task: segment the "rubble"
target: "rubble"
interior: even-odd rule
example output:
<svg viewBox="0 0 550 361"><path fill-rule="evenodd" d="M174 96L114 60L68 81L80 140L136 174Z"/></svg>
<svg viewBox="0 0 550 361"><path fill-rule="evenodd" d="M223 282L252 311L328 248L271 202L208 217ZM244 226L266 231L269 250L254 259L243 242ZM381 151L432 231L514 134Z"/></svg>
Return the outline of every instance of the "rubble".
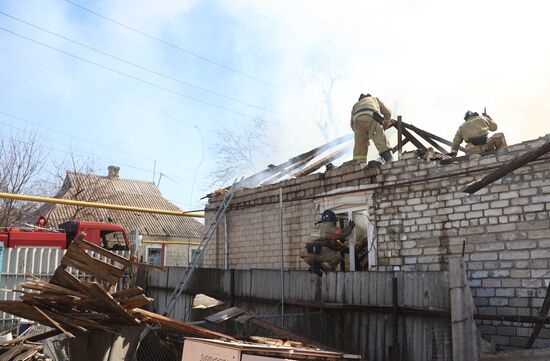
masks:
<svg viewBox="0 0 550 361"><path fill-rule="evenodd" d="M100 355L89 355L89 349L94 348L95 343L114 344L107 351L113 353L115 349L123 360L132 359L139 344L140 335L143 331L153 328L160 329L168 335L179 335L173 339L181 352L181 343L184 337L191 336L226 342L239 342L234 337L202 327L180 321L143 309L153 301L144 294L143 288L132 286L114 292L116 285L120 283L122 277L135 262L132 258L125 258L84 240L84 235L80 234L71 244L51 279L47 281L31 275L22 285L20 300L0 301L0 310L48 326L52 330L31 336L22 336L10 341L0 342L0 361L48 360L42 353L43 345L32 343L59 335L64 336L69 346L73 348L70 360L80 352L79 360L91 360L102 359ZM105 261L93 257L85 251L91 250L105 257ZM254 342L262 347L269 347L274 341L264 344L261 340ZM122 343L136 346L121 350L119 346ZM321 348L310 348L308 353ZM286 336L292 335L287 331Z"/></svg>

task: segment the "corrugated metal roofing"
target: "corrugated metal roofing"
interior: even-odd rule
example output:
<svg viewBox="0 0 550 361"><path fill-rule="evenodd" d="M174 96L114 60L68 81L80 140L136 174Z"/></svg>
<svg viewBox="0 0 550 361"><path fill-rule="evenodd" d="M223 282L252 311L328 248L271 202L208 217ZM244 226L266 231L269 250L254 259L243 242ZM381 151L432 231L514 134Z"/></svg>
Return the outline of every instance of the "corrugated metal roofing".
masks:
<svg viewBox="0 0 550 361"><path fill-rule="evenodd" d="M60 198L150 208L170 210L181 210L164 197L153 182L127 179L79 173L68 172L63 186L55 198ZM115 222L123 226L130 232L135 229L139 229L141 234L153 236L166 236L182 238L202 238L205 226L193 218L123 211L92 208L79 209L73 206L46 204L39 209L34 216L45 213L48 217L50 224L57 225L71 219L76 219L84 221L95 221L109 217Z"/></svg>

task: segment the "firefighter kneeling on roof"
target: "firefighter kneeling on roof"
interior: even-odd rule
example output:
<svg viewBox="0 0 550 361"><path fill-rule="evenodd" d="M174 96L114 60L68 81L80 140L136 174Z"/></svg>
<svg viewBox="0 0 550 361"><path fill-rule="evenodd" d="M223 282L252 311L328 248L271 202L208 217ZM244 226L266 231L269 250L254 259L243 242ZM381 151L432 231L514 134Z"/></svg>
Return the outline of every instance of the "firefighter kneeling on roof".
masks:
<svg viewBox="0 0 550 361"><path fill-rule="evenodd" d="M453 140L451 151L449 155L453 157L456 156L460 145L465 140L467 144L465 150L466 154L480 154L492 151L496 149L501 149L507 146L505 138L503 133L496 133L492 136L488 137L489 131L497 131L497 125L485 111L481 116L476 112L468 110L465 114L464 119L464 123L461 124Z"/></svg>
<svg viewBox="0 0 550 361"><path fill-rule="evenodd" d="M300 255L306 263L310 265L309 271L321 275L323 271L333 271L342 259L341 250L346 247L342 242L351 234L355 225L352 220L349 221L348 226L342 229L336 226L338 219L335 213L331 210L327 210L322 213L320 221L316 223L316 229L309 237L309 241Z"/></svg>

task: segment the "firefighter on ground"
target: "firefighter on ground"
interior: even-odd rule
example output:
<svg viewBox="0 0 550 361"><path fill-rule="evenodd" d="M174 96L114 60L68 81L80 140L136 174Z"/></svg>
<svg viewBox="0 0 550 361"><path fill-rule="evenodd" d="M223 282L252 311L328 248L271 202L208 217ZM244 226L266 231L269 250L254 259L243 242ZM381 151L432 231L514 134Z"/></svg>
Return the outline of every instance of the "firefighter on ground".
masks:
<svg viewBox="0 0 550 361"><path fill-rule="evenodd" d="M372 139L381 157L387 162L393 161L391 146L384 133L384 129L392 125L391 112L389 108L382 103L379 99L368 94L361 94L358 101L354 104L351 114L351 126L355 135L355 141L353 153L353 160L366 161L369 143L369 140Z"/></svg>
<svg viewBox="0 0 550 361"><path fill-rule="evenodd" d="M300 256L305 262L311 266L309 271L320 274L324 271L333 271L342 259L341 250L345 247L343 242L352 232L355 225L351 219L348 223L348 226L342 229L336 226L338 219L335 213L331 210L327 210L322 213L320 221L316 223L316 229L309 237L309 241Z"/></svg>
<svg viewBox="0 0 550 361"><path fill-rule="evenodd" d="M467 144L465 150L466 154L479 154L492 151L496 149L501 149L507 146L505 138L503 133L496 133L492 136L488 137L489 131L497 131L497 125L485 111L481 116L476 112L468 110L465 114L464 118L464 122L459 128L453 140L450 156L456 156L460 145L465 140Z"/></svg>

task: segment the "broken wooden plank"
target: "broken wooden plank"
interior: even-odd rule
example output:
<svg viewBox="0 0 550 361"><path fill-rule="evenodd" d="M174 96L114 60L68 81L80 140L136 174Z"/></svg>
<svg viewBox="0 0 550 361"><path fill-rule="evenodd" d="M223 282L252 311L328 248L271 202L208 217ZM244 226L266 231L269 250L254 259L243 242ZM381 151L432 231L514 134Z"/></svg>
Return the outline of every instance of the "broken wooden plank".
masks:
<svg viewBox="0 0 550 361"><path fill-rule="evenodd" d="M401 160L402 156L402 150L404 143L403 144L402 123L402 116L398 116L397 119L396 126L398 134L397 133L398 143L397 141L398 160Z"/></svg>
<svg viewBox="0 0 550 361"><path fill-rule="evenodd" d="M510 173L519 168L549 152L550 150L550 141L547 141L540 146L530 150L527 152L515 158L493 172L480 179L473 182L467 185L463 192L468 193L474 193L479 190Z"/></svg>
<svg viewBox="0 0 550 361"><path fill-rule="evenodd" d="M88 255L84 250L79 247L78 242L73 242L64 256L61 261L61 265L75 268L81 271L107 283L108 287L105 287L108 289L120 279L125 274L125 269L122 269L98 259L96 259Z"/></svg>
<svg viewBox="0 0 550 361"><path fill-rule="evenodd" d="M128 298L136 296L140 294L143 294L144 292L142 288L138 286L134 286L120 291L115 292L111 294L112 297L118 300L125 298Z"/></svg>
<svg viewBox="0 0 550 361"><path fill-rule="evenodd" d="M83 299L88 297L82 293L75 290L70 289L44 281L40 280L36 280L34 281L29 281L21 283L19 287L26 289L30 289L43 292L56 293L64 295L72 295Z"/></svg>
<svg viewBox="0 0 550 361"><path fill-rule="evenodd" d="M234 337L214 331L198 326L193 325L166 317L152 312L137 308L130 311L130 312L143 321L149 324L157 324L174 331L196 335L201 337L219 339L236 340Z"/></svg>
<svg viewBox="0 0 550 361"><path fill-rule="evenodd" d="M409 142L409 139L405 137L404 136L402 143L401 147L402 147ZM397 145L392 148L392 153L396 153L394 152L399 151L399 145Z"/></svg>
<svg viewBox="0 0 550 361"><path fill-rule="evenodd" d="M402 125L414 131L418 134L422 133L431 138L443 144L450 146L452 146L452 142L436 135L419 128L411 124L405 123L403 121ZM465 148L459 146L459 150L465 152Z"/></svg>
<svg viewBox="0 0 550 361"><path fill-rule="evenodd" d="M34 305L32 307L39 313L43 316L50 321L53 326L60 331L66 336L70 338L74 338L75 336L71 333L66 330L62 325L44 311L38 307Z"/></svg>
<svg viewBox="0 0 550 361"><path fill-rule="evenodd" d="M413 135L405 128L402 128L403 135L419 149L426 149L426 147Z"/></svg>
<svg viewBox="0 0 550 361"><path fill-rule="evenodd" d="M18 337L9 341L0 342L0 347L4 347L17 344L19 343L28 342L35 342L39 341L61 334L62 332L56 329L55 329L35 335L27 335Z"/></svg>
<svg viewBox="0 0 550 361"><path fill-rule="evenodd" d="M92 294L94 299L93 306L97 309L103 310L107 313L112 315L112 317L123 319L127 321L133 325L138 325L140 322L123 308L101 285L95 282L91 282L84 285L88 288L90 294Z"/></svg>
<svg viewBox="0 0 550 361"><path fill-rule="evenodd" d="M315 158L314 154L311 155L283 169L271 176L267 178L258 185L261 186L275 183L281 178L285 176L290 175L292 171L300 167Z"/></svg>
<svg viewBox="0 0 550 361"><path fill-rule="evenodd" d="M84 247L89 249L103 256L119 263L126 268L130 266L131 262L130 260L99 246L89 242L83 239L74 239L73 243Z"/></svg>
<svg viewBox="0 0 550 361"><path fill-rule="evenodd" d="M434 140L430 137L425 134L417 132L417 134L421 137L426 141L440 152L443 154L445 154L450 153L440 145Z"/></svg>
<svg viewBox="0 0 550 361"><path fill-rule="evenodd" d="M143 294L139 294L141 295L134 296L120 301L120 305L124 308L127 309L140 308L152 303L153 299L148 297Z"/></svg>
<svg viewBox="0 0 550 361"><path fill-rule="evenodd" d="M225 304L224 303L224 302L220 300L208 296L204 294L197 294L194 298L192 308L195 309L205 309L214 307Z"/></svg>
<svg viewBox="0 0 550 361"><path fill-rule="evenodd" d="M55 270L54 274L50 280L50 284L55 284L78 292L83 294L88 291L82 284L82 283L78 278L66 271L64 267L59 267Z"/></svg>
<svg viewBox="0 0 550 361"><path fill-rule="evenodd" d="M36 311L31 305L29 305L22 301L0 301L0 311L6 312L16 316L38 322L45 325L54 327L49 320Z"/></svg>
<svg viewBox="0 0 550 361"><path fill-rule="evenodd" d="M322 145L307 152L301 154L290 159L283 163L271 168L266 169L253 175L246 178L238 183L243 187L255 187L266 179L282 171L287 167L308 157L312 155L318 154L338 145L353 138L354 135L348 134Z"/></svg>
<svg viewBox="0 0 550 361"><path fill-rule="evenodd" d="M205 317L205 320L216 324L229 320L238 316L242 315L245 311L237 307L232 307L227 309L226 309L214 314Z"/></svg>
<svg viewBox="0 0 550 361"><path fill-rule="evenodd" d="M327 155L310 165L296 172L293 176L298 177L307 175L317 170L321 167L345 154L351 146L351 144L346 146Z"/></svg>
<svg viewBox="0 0 550 361"><path fill-rule="evenodd" d="M248 322L253 325L269 331L282 337L287 338L291 340L300 342L308 347L317 348L321 348L326 350L335 351L335 350L328 347L315 341L311 340L306 337L297 334L268 322L259 319L254 317L249 319Z"/></svg>

